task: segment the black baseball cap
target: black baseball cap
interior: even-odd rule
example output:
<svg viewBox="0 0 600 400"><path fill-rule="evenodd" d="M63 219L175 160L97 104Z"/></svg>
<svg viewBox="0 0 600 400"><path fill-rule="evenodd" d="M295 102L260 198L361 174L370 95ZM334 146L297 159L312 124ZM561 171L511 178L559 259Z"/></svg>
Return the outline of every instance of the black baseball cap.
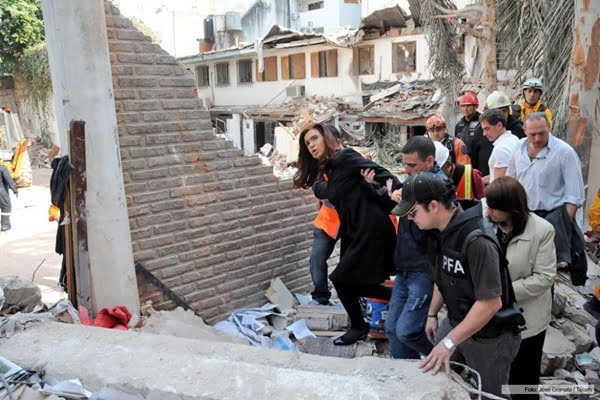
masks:
<svg viewBox="0 0 600 400"><path fill-rule="evenodd" d="M402 188L402 199L392 211L392 213L401 217L405 216L415 207L417 203L427 203L433 200L440 200L446 192L446 182L443 178L436 174L431 172L425 172L409 176L404 182Z"/></svg>

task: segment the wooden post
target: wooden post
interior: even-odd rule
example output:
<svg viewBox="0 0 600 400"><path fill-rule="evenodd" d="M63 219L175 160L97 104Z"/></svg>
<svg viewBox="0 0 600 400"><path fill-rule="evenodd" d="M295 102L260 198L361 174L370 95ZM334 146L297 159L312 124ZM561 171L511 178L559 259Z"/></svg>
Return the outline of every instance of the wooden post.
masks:
<svg viewBox="0 0 600 400"><path fill-rule="evenodd" d="M79 305L82 305L92 312L90 272L90 261L88 247L87 214L86 209L86 200L85 196L87 190L86 167L85 136L85 122L72 120L70 124L69 150L71 162L75 168L70 177L71 211L73 254L74 261L77 292L77 301Z"/></svg>
<svg viewBox="0 0 600 400"><path fill-rule="evenodd" d="M482 50L484 73L484 80L485 88L488 94L498 89L497 72L497 41L496 0L483 0L484 9L482 21L483 32L482 45Z"/></svg>
<svg viewBox="0 0 600 400"><path fill-rule="evenodd" d="M598 124L596 110L600 107L599 86L600 56L600 1L576 0L575 5L574 44L573 58L571 63L570 72L569 115L567 121L567 132L566 137L568 142L577 152L581 162L584 182L588 183L589 168L593 135L594 129L598 129ZM597 188L590 188L594 193Z"/></svg>
<svg viewBox="0 0 600 400"><path fill-rule="evenodd" d="M65 215L63 220L64 236L64 243L63 256L65 261L67 292L68 298L76 309L78 306L76 291L76 281L73 256L73 239L72 228L73 224L72 213L72 200L71 196L70 183L68 183L65 188L64 211L69 215Z"/></svg>

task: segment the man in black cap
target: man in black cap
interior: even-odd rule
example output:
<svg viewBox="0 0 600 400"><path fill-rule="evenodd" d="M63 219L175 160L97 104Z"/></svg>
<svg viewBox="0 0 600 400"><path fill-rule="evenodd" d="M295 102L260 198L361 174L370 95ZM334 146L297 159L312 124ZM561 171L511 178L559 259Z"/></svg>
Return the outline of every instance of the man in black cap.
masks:
<svg viewBox="0 0 600 400"><path fill-rule="evenodd" d="M497 313L511 302L507 295L512 287L505 268L504 259L495 235L490 226L485 224L482 215L481 203L474 201L475 205L465 210L455 200L455 188L432 173L421 173L410 177L405 181L402 190L402 199L398 206L398 214L408 216L421 229L439 231L439 242L435 249L436 261L433 270L434 289L426 326L426 334L433 343L437 337L439 341L420 366L423 372L431 371L435 374L443 368L450 373L449 360L461 362L478 371L481 377L482 391L501 396L501 386L507 384L511 363L518 351L520 340L518 326L501 318ZM438 326L438 313L445 302L449 316Z"/></svg>

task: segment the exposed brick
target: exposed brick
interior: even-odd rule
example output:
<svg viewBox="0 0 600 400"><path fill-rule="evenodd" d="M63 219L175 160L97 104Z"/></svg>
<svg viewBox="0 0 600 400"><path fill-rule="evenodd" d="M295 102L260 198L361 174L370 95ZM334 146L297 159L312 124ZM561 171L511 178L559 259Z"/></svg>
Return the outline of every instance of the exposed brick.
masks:
<svg viewBox="0 0 600 400"><path fill-rule="evenodd" d="M136 204L140 204L165 200L169 198L169 191L165 189L165 191L146 193L132 196Z"/></svg>
<svg viewBox="0 0 600 400"><path fill-rule="evenodd" d="M135 73L139 75L145 75L150 76L154 75L161 76L181 75L182 71L177 66L165 65L149 65L147 66L139 66L135 67Z"/></svg>
<svg viewBox="0 0 600 400"><path fill-rule="evenodd" d="M161 246L172 244L174 241L174 235L166 235L164 236L154 237L137 241L141 249L159 248Z"/></svg>
<svg viewBox="0 0 600 400"><path fill-rule="evenodd" d="M159 101L152 101L146 100L134 101L130 100L124 102L124 107L125 111L155 111L161 109L161 105Z"/></svg>
<svg viewBox="0 0 600 400"><path fill-rule="evenodd" d="M159 86L164 87L193 87L195 84L194 79L190 77L182 77L180 78L161 78L159 81Z"/></svg>
<svg viewBox="0 0 600 400"><path fill-rule="evenodd" d="M153 64L155 60L155 56L151 54L137 54L121 53L116 55L119 62L127 64Z"/></svg>
<svg viewBox="0 0 600 400"><path fill-rule="evenodd" d="M152 78L127 78L123 77L118 79L118 84L121 88L136 87L155 87L157 84L156 80Z"/></svg>
<svg viewBox="0 0 600 400"><path fill-rule="evenodd" d="M153 204L152 203L151 208L152 212L159 212L167 210L171 210L183 208L185 207L185 203L183 200L175 199L176 200L171 200L164 202Z"/></svg>
<svg viewBox="0 0 600 400"><path fill-rule="evenodd" d="M176 143L179 141L179 136L176 134L162 134L160 135L148 135L144 138L146 138L146 143L149 145L163 144Z"/></svg>
<svg viewBox="0 0 600 400"><path fill-rule="evenodd" d="M140 32L136 30L126 30L120 29L118 30L117 31L117 38L123 40L143 40L147 39L147 36L141 32Z"/></svg>
<svg viewBox="0 0 600 400"><path fill-rule="evenodd" d="M167 100L162 100L162 107L165 109L193 109L199 107L199 100L194 98L190 99Z"/></svg>
<svg viewBox="0 0 600 400"><path fill-rule="evenodd" d="M157 157L166 154L166 148L163 146L159 147L145 147L133 148L129 150L132 158L136 158Z"/></svg>
<svg viewBox="0 0 600 400"><path fill-rule="evenodd" d="M227 315L236 308L264 304L264 292L271 278L280 275L291 290L310 285L308 266L311 243L311 223L316 211L316 203L310 190L293 190L291 180L279 181L273 174L272 167L262 165L258 156L247 157L229 141L214 135L208 111L199 105L193 76L182 65L139 32L112 7L106 6L110 53L123 173L135 260L142 263L209 321ZM158 308L175 308L174 304L147 282L137 276L141 300L151 299Z"/></svg>
<svg viewBox="0 0 600 400"><path fill-rule="evenodd" d="M110 42L109 45L109 51L112 52L132 52L134 51L134 47L132 43L120 42ZM113 75L114 73L115 67L113 67ZM133 68L131 68L131 73L133 73Z"/></svg>

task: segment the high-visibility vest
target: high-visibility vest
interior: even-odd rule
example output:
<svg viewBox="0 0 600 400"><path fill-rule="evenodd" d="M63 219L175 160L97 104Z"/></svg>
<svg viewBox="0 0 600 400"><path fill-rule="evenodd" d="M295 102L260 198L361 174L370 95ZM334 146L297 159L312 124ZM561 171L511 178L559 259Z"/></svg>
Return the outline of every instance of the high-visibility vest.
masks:
<svg viewBox="0 0 600 400"><path fill-rule="evenodd" d="M466 164L468 165L464 165L464 172L458 185L457 184L456 193L458 199L474 199L473 190L472 172L472 168L471 164Z"/></svg>
<svg viewBox="0 0 600 400"><path fill-rule="evenodd" d="M329 236L335 239L337 238L340 224L339 216L333 205L326 200L321 202L321 206L319 211L313 223L314 226L322 230Z"/></svg>

